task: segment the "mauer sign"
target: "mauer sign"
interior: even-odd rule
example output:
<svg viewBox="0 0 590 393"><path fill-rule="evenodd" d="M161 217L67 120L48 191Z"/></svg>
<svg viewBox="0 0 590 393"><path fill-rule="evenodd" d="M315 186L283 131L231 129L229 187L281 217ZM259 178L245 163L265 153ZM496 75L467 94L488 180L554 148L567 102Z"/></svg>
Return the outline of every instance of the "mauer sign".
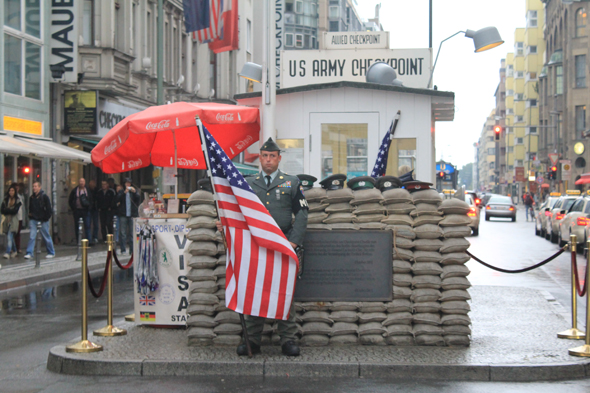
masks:
<svg viewBox="0 0 590 393"><path fill-rule="evenodd" d="M324 32L324 49L389 49L389 32L381 31L376 32L370 31L364 32Z"/></svg>
<svg viewBox="0 0 590 393"><path fill-rule="evenodd" d="M78 46L79 32L78 28L79 10L79 4L83 2L79 0L51 0L50 35L50 48L49 65L62 65L66 68L63 81L77 83L78 79L78 69L77 65L78 61Z"/></svg>
<svg viewBox="0 0 590 393"><path fill-rule="evenodd" d="M375 62L384 62L390 65L396 71L398 79L403 82L405 87L420 88L427 88L430 75L431 53L430 49L398 49L392 50L383 49L379 50L339 50L281 51L281 88L287 88L305 85L345 81L365 82L367 69Z"/></svg>

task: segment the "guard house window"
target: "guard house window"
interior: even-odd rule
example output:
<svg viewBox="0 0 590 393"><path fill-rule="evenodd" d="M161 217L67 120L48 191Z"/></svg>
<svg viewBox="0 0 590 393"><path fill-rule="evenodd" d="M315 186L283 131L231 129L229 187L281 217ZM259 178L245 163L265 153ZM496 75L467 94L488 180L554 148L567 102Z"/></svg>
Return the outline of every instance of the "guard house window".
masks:
<svg viewBox="0 0 590 393"><path fill-rule="evenodd" d="M4 92L40 100L42 95L41 74L44 67L42 54L41 25L41 0L4 0L4 57L3 61L4 69Z"/></svg>
<svg viewBox="0 0 590 393"><path fill-rule="evenodd" d="M322 178L338 173L347 174L348 179L358 176L368 175L368 151L367 147L368 139L368 124L322 124Z"/></svg>
<svg viewBox="0 0 590 393"><path fill-rule="evenodd" d="M293 34L291 33L287 33L285 36L285 46L290 47L294 46L293 45Z"/></svg>
<svg viewBox="0 0 590 393"><path fill-rule="evenodd" d="M563 66L559 65L555 67L555 95L559 95L563 94Z"/></svg>
<svg viewBox="0 0 590 393"><path fill-rule="evenodd" d="M586 116L586 106L576 106L575 109L576 131L576 135L577 139L583 139L584 135L583 134L586 128L585 124Z"/></svg>
<svg viewBox="0 0 590 393"><path fill-rule="evenodd" d="M577 37L581 37L586 36L587 12L586 14L585 8L579 8L576 12L575 20L576 28L575 32L576 36Z"/></svg>
<svg viewBox="0 0 590 393"><path fill-rule="evenodd" d="M301 34L296 34L295 36L296 40L295 43L295 47L300 48L304 47L303 46L303 35Z"/></svg>
<svg viewBox="0 0 590 393"><path fill-rule="evenodd" d="M586 81L585 83L586 75L586 55L579 55L575 57L575 70L576 74L575 81L575 87L580 88L586 87Z"/></svg>

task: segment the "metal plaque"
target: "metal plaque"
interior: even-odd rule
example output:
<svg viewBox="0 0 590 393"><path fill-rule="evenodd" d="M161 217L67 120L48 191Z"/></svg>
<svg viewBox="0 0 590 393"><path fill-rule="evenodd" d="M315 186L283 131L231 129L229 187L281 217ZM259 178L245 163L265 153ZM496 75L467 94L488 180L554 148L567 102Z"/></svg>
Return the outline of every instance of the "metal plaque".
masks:
<svg viewBox="0 0 590 393"><path fill-rule="evenodd" d="M370 230L344 230L322 231L308 230L304 242L304 269L301 278L297 280L295 294L295 301L392 301L393 276L392 259L393 248L392 231Z"/></svg>

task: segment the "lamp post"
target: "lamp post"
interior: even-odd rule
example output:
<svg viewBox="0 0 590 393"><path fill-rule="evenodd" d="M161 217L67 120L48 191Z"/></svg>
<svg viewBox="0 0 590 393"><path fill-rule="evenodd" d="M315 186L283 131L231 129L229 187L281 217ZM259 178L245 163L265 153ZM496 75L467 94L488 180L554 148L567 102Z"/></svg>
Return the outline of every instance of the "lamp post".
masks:
<svg viewBox="0 0 590 393"><path fill-rule="evenodd" d="M497 28L493 27L487 27L476 31L467 29L466 31L459 31L443 40L441 42L438 49L437 54L431 73L427 88L430 88L434 72L440 52L443 43L448 40L461 33L464 33L466 37L473 39L476 53L482 52L493 48L500 45L505 42L501 38Z"/></svg>

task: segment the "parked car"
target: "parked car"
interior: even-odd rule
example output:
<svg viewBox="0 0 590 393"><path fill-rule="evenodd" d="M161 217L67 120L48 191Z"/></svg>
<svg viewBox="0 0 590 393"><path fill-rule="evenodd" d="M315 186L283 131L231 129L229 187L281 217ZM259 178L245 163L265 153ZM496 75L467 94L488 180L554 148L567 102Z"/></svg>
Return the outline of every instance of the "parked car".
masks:
<svg viewBox="0 0 590 393"><path fill-rule="evenodd" d="M564 209L559 212L566 215L559 224L559 229L558 236L559 246L562 247L570 241L570 235L576 235L577 239L577 244L580 245L579 249L582 250L585 244L587 237L588 227L590 223L590 196L586 195L576 199L567 212Z"/></svg>
<svg viewBox="0 0 590 393"><path fill-rule="evenodd" d="M471 221L469 226L472 230L472 236L478 236L479 232L480 209L476 203L473 199L471 195L467 194L465 197L465 202L470 206L470 210L467 215L470 217Z"/></svg>
<svg viewBox="0 0 590 393"><path fill-rule="evenodd" d="M551 210L551 215L547 216L547 230L546 239L550 240L553 243L557 243L558 239L558 235L559 225L560 221L565 217L565 213L561 213L562 210L567 212L572 205L579 197L580 191L576 190L578 194L568 191L568 194L560 197Z"/></svg>
<svg viewBox="0 0 590 393"><path fill-rule="evenodd" d="M481 205L482 207L487 205L487 204L491 197L496 196L503 196L499 194L487 193L483 195L482 194L481 201L482 199Z"/></svg>
<svg viewBox="0 0 590 393"><path fill-rule="evenodd" d="M470 195L473 201L476 206L481 208L482 199L479 197L476 191L468 190L466 190L465 193L466 197L468 195Z"/></svg>
<svg viewBox="0 0 590 393"><path fill-rule="evenodd" d="M485 210L485 220L488 221L492 217L511 218L514 223L516 220L516 208L513 203L511 198L507 196L497 195L492 195L487 202Z"/></svg>
<svg viewBox="0 0 590 393"><path fill-rule="evenodd" d="M536 214L535 221L535 234L538 236L545 237L547 232L548 218L551 214L551 210L559 199L559 196L550 196L541 205L538 210Z"/></svg>

